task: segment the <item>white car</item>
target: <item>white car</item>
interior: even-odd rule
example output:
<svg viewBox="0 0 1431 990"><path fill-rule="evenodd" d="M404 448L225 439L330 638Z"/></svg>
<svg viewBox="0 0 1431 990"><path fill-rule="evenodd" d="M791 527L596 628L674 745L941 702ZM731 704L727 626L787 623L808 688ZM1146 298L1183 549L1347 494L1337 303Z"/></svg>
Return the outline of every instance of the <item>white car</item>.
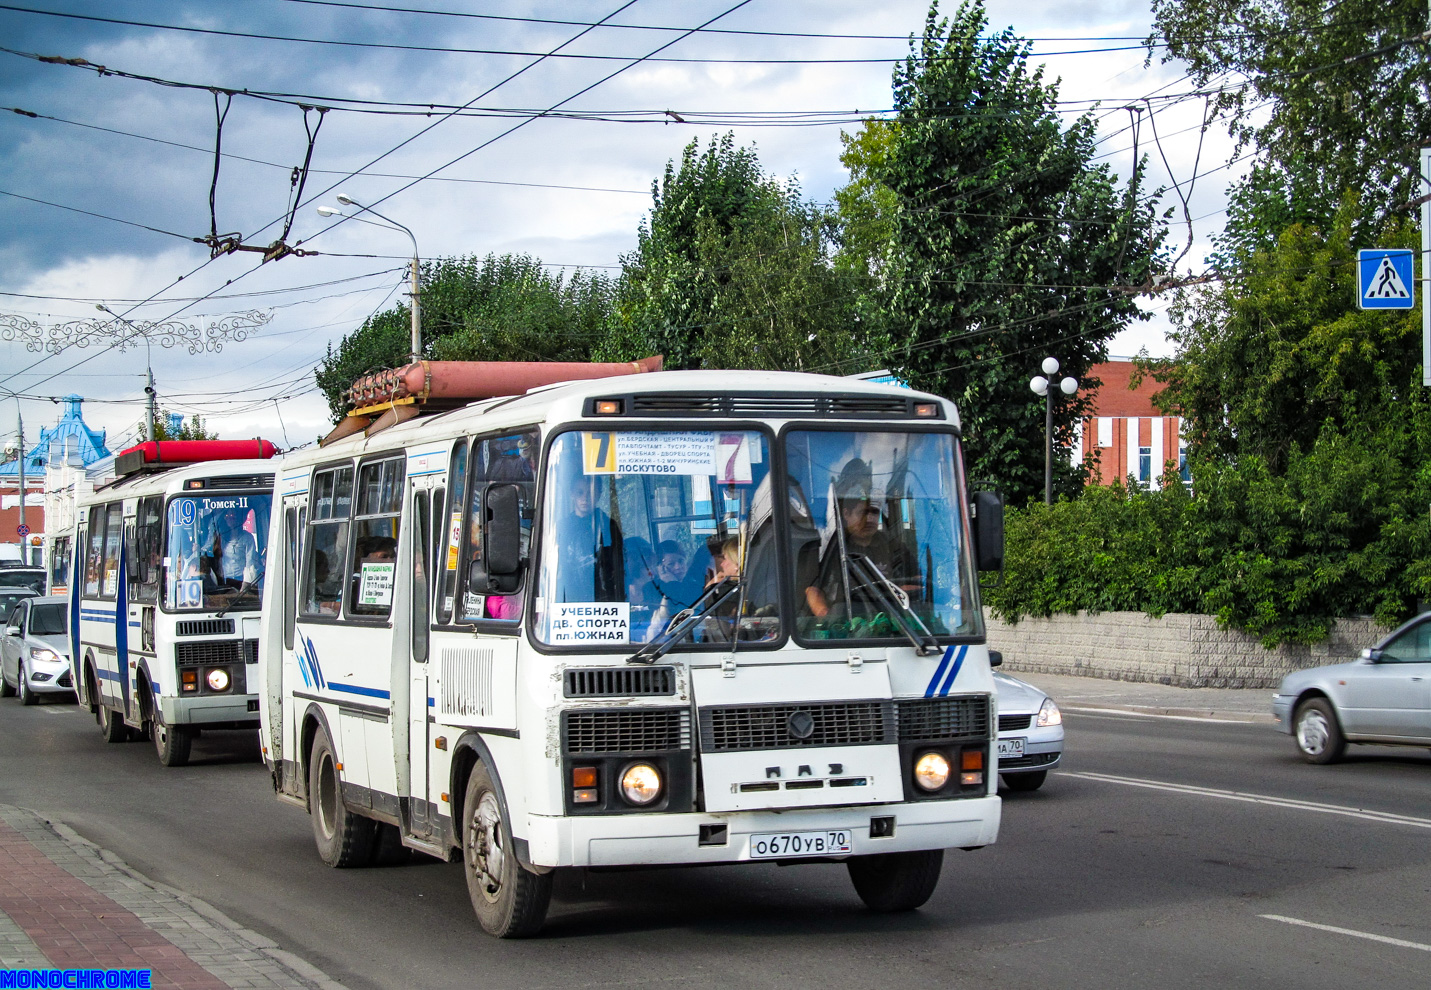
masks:
<svg viewBox="0 0 1431 990"><path fill-rule="evenodd" d="M69 662L68 603L63 596L25 598L18 602L10 614L0 642L0 695L9 696L18 693L23 704L30 705L37 703L41 694L74 694Z"/></svg>
<svg viewBox="0 0 1431 990"><path fill-rule="evenodd" d="M1341 758L1348 743L1431 747L1431 613L1422 613L1390 633L1356 661L1296 671L1284 677L1273 699L1273 713L1282 732L1292 734L1302 758L1313 764L1329 764Z"/></svg>
<svg viewBox="0 0 1431 990"><path fill-rule="evenodd" d="M1043 785L1048 773L1061 759L1064 737L1061 713L1056 703L1044 691L1018 679L996 671L994 677L998 701L998 771L1006 788L1013 791L1034 791ZM1002 661L995 650L990 657Z"/></svg>

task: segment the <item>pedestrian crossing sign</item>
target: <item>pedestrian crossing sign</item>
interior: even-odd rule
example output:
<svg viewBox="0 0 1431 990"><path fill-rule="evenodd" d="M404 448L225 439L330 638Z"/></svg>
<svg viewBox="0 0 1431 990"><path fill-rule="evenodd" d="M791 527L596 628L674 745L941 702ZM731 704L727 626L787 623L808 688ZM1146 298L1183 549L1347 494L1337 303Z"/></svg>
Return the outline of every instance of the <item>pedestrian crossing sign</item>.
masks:
<svg viewBox="0 0 1431 990"><path fill-rule="evenodd" d="M1359 294L1358 299L1360 309L1411 309L1414 305L1414 274L1413 251L1406 249L1363 249L1358 251Z"/></svg>

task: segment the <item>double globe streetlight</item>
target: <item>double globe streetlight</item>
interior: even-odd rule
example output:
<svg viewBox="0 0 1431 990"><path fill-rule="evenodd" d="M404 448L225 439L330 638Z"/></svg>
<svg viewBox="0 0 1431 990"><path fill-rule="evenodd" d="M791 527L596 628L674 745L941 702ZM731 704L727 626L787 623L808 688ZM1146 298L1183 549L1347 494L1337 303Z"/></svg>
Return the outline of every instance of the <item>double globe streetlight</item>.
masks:
<svg viewBox="0 0 1431 990"><path fill-rule="evenodd" d="M1052 500L1052 476L1053 442L1052 424L1053 390L1051 378L1058 372L1060 365L1056 358L1046 357L1040 366L1044 374L1033 377L1030 382L1030 388L1036 394L1046 399L1045 437L1045 503L1051 505ZM1065 377L1058 384L1058 389L1066 395L1072 395L1077 391L1078 383L1074 377Z"/></svg>
<svg viewBox="0 0 1431 990"><path fill-rule="evenodd" d="M386 223L380 224L326 205L317 207L317 212L324 217L341 216L348 219L399 229L406 233L412 242L413 256L410 264L411 298L411 317L410 360L416 364L421 358L420 307L419 303L420 287L420 262L418 245L414 234L409 228L367 206L362 205L344 193L339 193L335 196L339 204L356 208L360 212L370 213Z"/></svg>

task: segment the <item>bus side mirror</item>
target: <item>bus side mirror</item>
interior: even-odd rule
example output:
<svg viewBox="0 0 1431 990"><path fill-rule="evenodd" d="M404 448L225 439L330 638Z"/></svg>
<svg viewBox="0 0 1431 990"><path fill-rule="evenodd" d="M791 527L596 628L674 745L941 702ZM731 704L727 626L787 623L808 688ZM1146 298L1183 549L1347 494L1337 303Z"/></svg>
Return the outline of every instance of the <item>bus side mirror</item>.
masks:
<svg viewBox="0 0 1431 990"><path fill-rule="evenodd" d="M972 529L974 557L977 570L982 571L1002 570L1004 565L1004 508L1002 494L990 492L979 492L974 494L972 502Z"/></svg>
<svg viewBox="0 0 1431 990"><path fill-rule="evenodd" d="M520 583L521 555L520 499L517 486L509 484L493 484L482 493L483 519L480 533L481 553L474 553L469 565L468 587L473 593L508 594L517 590Z"/></svg>

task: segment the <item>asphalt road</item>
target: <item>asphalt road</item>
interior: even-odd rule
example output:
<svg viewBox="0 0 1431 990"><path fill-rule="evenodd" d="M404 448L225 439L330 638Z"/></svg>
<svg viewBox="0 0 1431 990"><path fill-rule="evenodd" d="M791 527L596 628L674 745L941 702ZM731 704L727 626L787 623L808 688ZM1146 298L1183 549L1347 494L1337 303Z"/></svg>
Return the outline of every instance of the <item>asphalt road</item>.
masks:
<svg viewBox="0 0 1431 990"><path fill-rule="evenodd" d="M1007 796L999 844L974 853L947 853L940 889L920 913L880 917L864 911L840 865L763 866L564 875L558 879L550 920L541 939L504 943L482 936L471 915L460 867L428 860L409 866L335 872L317 861L307 816L275 801L251 734L211 733L196 742L194 766L165 770L146 743L105 746L88 714L52 701L32 709L0 701L0 800L60 819L142 872L203 899L352 987L576 988L625 986L898 988L937 987L1374 987L1423 989L1431 984L1431 755L1425 751L1353 748L1350 761L1334 767L1309 767L1296 758L1289 740L1267 725L1108 715L1069 715L1066 764L1039 793Z"/></svg>

